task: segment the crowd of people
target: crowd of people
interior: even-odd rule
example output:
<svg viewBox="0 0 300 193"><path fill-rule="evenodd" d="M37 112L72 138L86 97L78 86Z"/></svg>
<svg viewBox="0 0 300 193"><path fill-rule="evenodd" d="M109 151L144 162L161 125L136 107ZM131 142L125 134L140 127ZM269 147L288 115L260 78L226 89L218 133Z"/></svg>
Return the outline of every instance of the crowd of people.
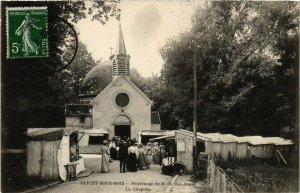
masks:
<svg viewBox="0 0 300 193"><path fill-rule="evenodd" d="M135 172L141 170L150 169L150 164L157 164L162 165L162 160L167 154L164 145L160 144L157 142L150 142L146 144L139 143L134 139L123 139L115 137L109 141L105 140L103 142L100 146L100 153L102 156L101 168L101 172L105 173L110 171L110 163L118 159L120 163L120 173L131 172Z"/></svg>

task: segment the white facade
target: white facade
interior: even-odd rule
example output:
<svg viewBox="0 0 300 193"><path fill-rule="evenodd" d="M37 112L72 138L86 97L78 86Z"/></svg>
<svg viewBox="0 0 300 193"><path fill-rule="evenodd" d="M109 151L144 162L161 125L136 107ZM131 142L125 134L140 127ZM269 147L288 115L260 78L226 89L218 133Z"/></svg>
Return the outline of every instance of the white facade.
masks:
<svg viewBox="0 0 300 193"><path fill-rule="evenodd" d="M108 129L109 133L109 139L116 135L116 127L121 126L125 126L130 127L130 138L134 138L138 139L138 135L139 131L151 130L151 100L131 82L129 78L125 76L119 76L111 82L92 102L92 107L93 127ZM116 96L120 93L124 93L128 95L129 101L128 105L121 107L116 104Z"/></svg>

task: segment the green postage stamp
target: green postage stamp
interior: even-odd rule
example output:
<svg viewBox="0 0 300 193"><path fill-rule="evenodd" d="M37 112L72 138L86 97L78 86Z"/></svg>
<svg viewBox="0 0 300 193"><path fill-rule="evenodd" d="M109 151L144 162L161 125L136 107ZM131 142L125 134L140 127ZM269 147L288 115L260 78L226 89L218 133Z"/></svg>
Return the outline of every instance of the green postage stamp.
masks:
<svg viewBox="0 0 300 193"><path fill-rule="evenodd" d="M7 58L25 58L44 57L48 57L48 47L47 20L48 12L47 7L7 7L6 10L6 19L7 41Z"/></svg>

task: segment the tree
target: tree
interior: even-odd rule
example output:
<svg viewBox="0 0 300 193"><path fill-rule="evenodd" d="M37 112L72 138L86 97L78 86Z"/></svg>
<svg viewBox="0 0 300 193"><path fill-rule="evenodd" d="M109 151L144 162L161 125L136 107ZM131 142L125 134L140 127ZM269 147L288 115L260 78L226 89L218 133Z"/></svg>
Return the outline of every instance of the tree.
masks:
<svg viewBox="0 0 300 193"><path fill-rule="evenodd" d="M185 127L192 127L192 66L195 56L198 64L198 82L199 88L198 92L199 130L212 132L216 131L239 134L279 135L281 129L287 126L293 128L297 128L295 123L297 94L297 81L298 72L297 60L298 35L297 20L299 19L297 9L298 4L291 2L213 2L204 8L200 7L195 11L192 29L176 38L170 39L166 45L160 51L165 62L162 72L163 84L169 87L175 99L171 99L174 113Z"/></svg>
<svg viewBox="0 0 300 193"><path fill-rule="evenodd" d="M153 111L158 111L160 115L161 121L162 119L161 127L162 129L167 130L172 130L177 128L181 119L178 118L174 112L173 107L174 109L174 96L176 96L174 92L177 90L174 90L166 84L163 83L163 78L153 74L152 77L147 78L145 83L144 86L144 93L153 101L152 110Z"/></svg>
<svg viewBox="0 0 300 193"><path fill-rule="evenodd" d="M84 44L81 42L79 42L77 55L72 63L68 68L56 73L58 74L53 77L49 77L51 85L51 89L49 89L53 92L51 95L56 98L53 98L51 106L62 106L66 103L78 103L79 99L78 97L81 92L81 86L84 79L86 75L91 69L97 65L97 64L94 60Z"/></svg>
<svg viewBox="0 0 300 193"><path fill-rule="evenodd" d="M96 1L89 4L82 1L64 1L60 2L50 1L19 1L7 2L1 2L2 18L6 18L5 13L5 7L11 7L34 6L47 6L48 10L48 29L49 57L45 58L21 59L14 60L6 58L6 54L2 54L2 102L2 129L3 127L2 138L4 147L20 147L24 146L24 135L26 128L35 127L44 127L63 126L64 108L61 106L66 98L63 94L69 95L71 93L58 93L56 86L62 86L63 82L59 82L55 87L53 80L58 80L62 77L61 70L67 68L61 59L61 55L64 50L62 49L66 43L66 38L69 34L69 30L66 30L67 26L62 19L71 23L75 23L91 14L94 21L99 21L103 24L111 17L119 18L119 14L118 3L114 2ZM6 21L3 19L2 35L6 33ZM5 35L1 37L3 42L7 42ZM2 50L6 50L6 44L2 43ZM16 143L11 143L12 140Z"/></svg>

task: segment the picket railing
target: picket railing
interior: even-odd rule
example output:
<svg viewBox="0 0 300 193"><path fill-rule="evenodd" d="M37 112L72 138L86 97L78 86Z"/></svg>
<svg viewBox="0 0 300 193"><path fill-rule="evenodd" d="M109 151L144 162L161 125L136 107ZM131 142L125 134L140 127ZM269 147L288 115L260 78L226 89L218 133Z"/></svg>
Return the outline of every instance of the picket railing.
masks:
<svg viewBox="0 0 300 193"><path fill-rule="evenodd" d="M209 185L213 193L244 193L239 186L232 181L226 174L223 170L214 163L213 159L209 159L211 160L208 160L208 173L207 178L208 176Z"/></svg>

